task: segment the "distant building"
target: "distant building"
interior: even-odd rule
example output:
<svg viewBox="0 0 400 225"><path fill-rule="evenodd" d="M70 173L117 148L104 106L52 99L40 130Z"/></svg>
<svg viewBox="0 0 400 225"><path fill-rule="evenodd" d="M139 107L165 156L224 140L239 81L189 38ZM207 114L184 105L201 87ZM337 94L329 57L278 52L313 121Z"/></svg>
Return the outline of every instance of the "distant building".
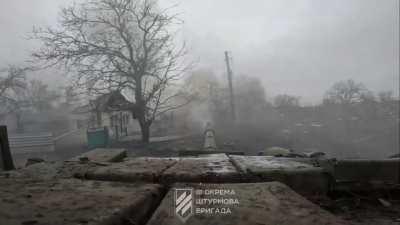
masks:
<svg viewBox="0 0 400 225"><path fill-rule="evenodd" d="M75 108L72 112L77 123L78 128L87 127L85 128L108 127L111 136L116 137L125 136L131 133L140 131L139 125L137 121L133 119L132 115L132 111L135 107L134 103L128 101L123 94L122 95L119 91L115 91L110 93L104 94L100 96L94 100L89 101L89 104L85 105Z"/></svg>

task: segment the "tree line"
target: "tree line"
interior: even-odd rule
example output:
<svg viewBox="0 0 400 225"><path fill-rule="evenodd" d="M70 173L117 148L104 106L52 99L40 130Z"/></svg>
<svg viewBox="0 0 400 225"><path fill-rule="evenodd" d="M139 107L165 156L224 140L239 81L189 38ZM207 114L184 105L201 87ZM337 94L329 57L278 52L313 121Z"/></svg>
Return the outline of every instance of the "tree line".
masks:
<svg viewBox="0 0 400 225"><path fill-rule="evenodd" d="M228 123L226 115L229 109L226 105L227 99L226 88L211 75L205 83L191 76L182 83L183 75L187 74L192 65L187 59L187 49L185 43L176 38L183 21L169 8L161 8L156 0L87 0L61 9L58 26L34 28L30 38L41 43L41 47L31 54L31 66L27 67L9 66L0 81L0 100L2 104L0 113L4 114L12 112L17 113L26 104L34 105L39 111L47 107L57 96L39 81L26 82L25 75L30 69L64 68L73 85L66 87L65 99L74 99L73 92L93 97L117 91L123 93L132 104L129 109L141 126L142 142L149 142L150 127L156 119L165 113L193 103L207 101L211 112L209 116L215 121ZM300 97L285 94L276 96L272 102L266 99L265 90L258 79L250 77L242 76L236 79L235 96L238 114L242 121L261 117L274 108L283 110L300 107ZM322 104L326 106L339 105L348 107L361 103L369 104L372 108L378 98L363 85L352 80L335 83L324 97ZM378 95L379 101L393 101L393 96L389 91Z"/></svg>

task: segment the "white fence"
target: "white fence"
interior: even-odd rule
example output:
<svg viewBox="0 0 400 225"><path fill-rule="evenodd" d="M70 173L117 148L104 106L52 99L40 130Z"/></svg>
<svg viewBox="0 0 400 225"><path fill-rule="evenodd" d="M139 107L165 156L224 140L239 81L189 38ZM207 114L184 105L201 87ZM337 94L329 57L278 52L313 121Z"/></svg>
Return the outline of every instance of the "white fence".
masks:
<svg viewBox="0 0 400 225"><path fill-rule="evenodd" d="M55 150L55 145L54 138L52 133L27 133L23 134L13 135L9 136L9 141L11 152L15 154L21 153L42 152L50 152Z"/></svg>

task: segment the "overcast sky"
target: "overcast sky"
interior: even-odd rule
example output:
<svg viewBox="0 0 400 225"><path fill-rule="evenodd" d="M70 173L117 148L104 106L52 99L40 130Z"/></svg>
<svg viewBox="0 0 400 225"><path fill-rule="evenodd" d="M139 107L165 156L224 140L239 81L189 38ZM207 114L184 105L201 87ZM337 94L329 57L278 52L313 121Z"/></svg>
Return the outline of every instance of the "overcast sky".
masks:
<svg viewBox="0 0 400 225"><path fill-rule="evenodd" d="M314 103L321 99L323 94L334 82L350 78L363 83L373 91L392 90L398 95L399 83L399 0L239 0L162 0L162 5L171 5L179 1L178 9L184 20L183 34L189 46L192 56L199 60L198 67L211 68L222 76L224 71L223 51L228 50L232 53L235 73L261 77L268 96L284 93L302 96L303 103ZM35 47L36 43L23 39L35 26L56 25L58 8L73 1L66 0L3 0L0 9L0 67L12 63L20 63L27 59L30 50ZM57 81L58 73L53 71L40 73L40 78L44 78L51 82Z"/></svg>

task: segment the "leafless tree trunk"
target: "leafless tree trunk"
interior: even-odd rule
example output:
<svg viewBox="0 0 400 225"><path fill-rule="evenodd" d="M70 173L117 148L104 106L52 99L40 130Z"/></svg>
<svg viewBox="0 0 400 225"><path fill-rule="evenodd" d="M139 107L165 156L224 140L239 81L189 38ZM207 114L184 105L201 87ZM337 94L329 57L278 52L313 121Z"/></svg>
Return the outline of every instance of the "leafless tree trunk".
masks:
<svg viewBox="0 0 400 225"><path fill-rule="evenodd" d="M13 113L16 115L17 123L21 128L21 120L20 116L21 114L21 110L23 106L27 105L26 99L24 95L24 91L26 87L25 72L30 68L26 68L18 67L10 64L7 68L0 70L0 117ZM7 75L2 76L3 73Z"/></svg>
<svg viewBox="0 0 400 225"><path fill-rule="evenodd" d="M43 29L34 29L33 38L41 40L43 44L41 48L33 54L34 58L43 63L43 66L65 65L67 69L75 73L74 79L79 86L84 88L91 93L103 93L117 90L129 95L135 103L131 109L134 116L139 121L142 132L142 140L148 143L150 126L156 117L165 112L176 108L189 102L180 92L172 93L173 85L187 68L184 58L186 53L184 44L177 46L175 41L176 27L180 22L176 15L169 15L168 10L160 9L155 0L88 0L81 4L62 9L60 21L60 29L49 28Z"/></svg>

